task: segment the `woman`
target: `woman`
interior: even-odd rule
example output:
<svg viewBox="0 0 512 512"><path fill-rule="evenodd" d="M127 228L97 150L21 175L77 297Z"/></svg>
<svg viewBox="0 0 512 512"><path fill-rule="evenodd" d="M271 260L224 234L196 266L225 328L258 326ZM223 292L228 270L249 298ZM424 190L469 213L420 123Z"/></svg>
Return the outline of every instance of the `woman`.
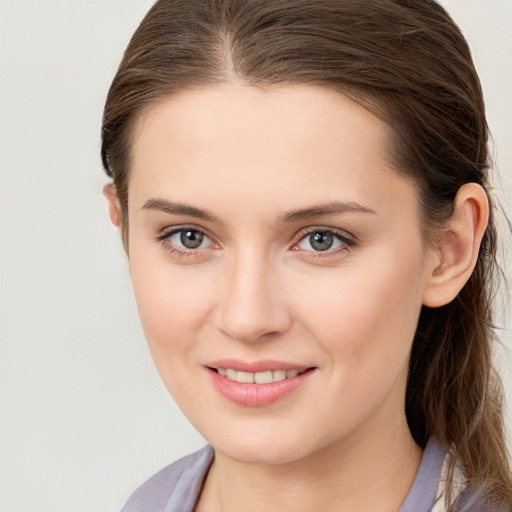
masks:
<svg viewBox="0 0 512 512"><path fill-rule="evenodd" d="M131 40L108 95L103 124L102 162L114 183L105 187L112 221L122 232L139 312L152 355L164 382L187 417L211 445L163 470L131 495L124 511L349 511L509 510L512 503L511 479L503 433L500 383L492 368L492 293L496 245L488 181L487 128L480 86L465 39L444 10L431 0L158 0Z"/></svg>

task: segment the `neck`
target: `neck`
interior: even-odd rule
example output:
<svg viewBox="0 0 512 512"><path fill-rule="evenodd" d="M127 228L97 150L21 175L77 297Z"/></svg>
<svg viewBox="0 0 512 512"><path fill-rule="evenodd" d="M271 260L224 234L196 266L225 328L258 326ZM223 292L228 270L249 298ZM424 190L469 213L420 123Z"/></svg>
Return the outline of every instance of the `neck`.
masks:
<svg viewBox="0 0 512 512"><path fill-rule="evenodd" d="M381 512L396 512L404 500L412 484L421 460L422 452L412 438L404 416L393 428L373 429L370 438L360 431L294 462L272 465L253 464L236 461L218 452L206 482L197 511L205 510L223 512L245 511L294 512L321 510L326 512L344 510L369 510Z"/></svg>

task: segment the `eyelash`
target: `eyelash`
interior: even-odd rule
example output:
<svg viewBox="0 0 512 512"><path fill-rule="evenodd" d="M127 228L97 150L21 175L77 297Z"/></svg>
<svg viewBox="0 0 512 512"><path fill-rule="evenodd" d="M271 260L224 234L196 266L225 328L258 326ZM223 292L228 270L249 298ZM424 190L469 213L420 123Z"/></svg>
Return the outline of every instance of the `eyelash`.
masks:
<svg viewBox="0 0 512 512"><path fill-rule="evenodd" d="M297 234L298 240L293 245L291 249L297 251L301 251L297 247L303 240L315 233L332 234L337 241L341 242L341 246L333 250L328 249L324 251L303 250L307 258L326 258L334 256L344 252L348 252L358 245L356 240L352 237L346 234L332 228L318 227L307 228ZM180 258L199 257L207 247L194 249L181 249L168 241L174 235L187 231L193 231L199 233L206 238L210 240L211 244L215 244L212 238L204 230L191 226L180 226L164 232L157 236L156 240L162 244L166 250Z"/></svg>
<svg viewBox="0 0 512 512"><path fill-rule="evenodd" d="M329 249L322 251L305 250L303 251L308 258L327 258L340 255L342 253L348 252L353 249L358 245L354 237L350 236L346 233L332 228L320 227L313 227L311 228L307 228L297 234L298 240L292 247L293 250L299 251L300 249L294 249L299 244L308 237L315 233L332 234L335 239L341 243L341 245L333 250Z"/></svg>
<svg viewBox="0 0 512 512"><path fill-rule="evenodd" d="M203 230L193 226L180 226L164 232L155 239L162 244L167 251L180 258L185 258L199 256L207 248L190 249L180 248L169 242L169 239L174 235L187 231L191 231L199 233L209 240L214 243L211 237Z"/></svg>

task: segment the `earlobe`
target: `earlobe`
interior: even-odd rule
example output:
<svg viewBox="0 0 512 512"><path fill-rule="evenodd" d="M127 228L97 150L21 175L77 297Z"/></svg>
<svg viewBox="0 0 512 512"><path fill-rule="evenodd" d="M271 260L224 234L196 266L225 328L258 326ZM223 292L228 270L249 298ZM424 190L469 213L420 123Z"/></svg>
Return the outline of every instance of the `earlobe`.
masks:
<svg viewBox="0 0 512 512"><path fill-rule="evenodd" d="M489 204L486 192L481 186L475 183L467 183L460 188L454 202L454 211L440 237L438 246L432 258L431 270L423 295L423 305L430 307L440 307L449 303L454 299L469 279L475 267L477 261L480 245L489 220Z"/></svg>
<svg viewBox="0 0 512 512"><path fill-rule="evenodd" d="M115 186L112 184L106 184L103 189L103 193L106 198L108 202L110 219L113 225L120 229L122 221L121 210L120 204Z"/></svg>

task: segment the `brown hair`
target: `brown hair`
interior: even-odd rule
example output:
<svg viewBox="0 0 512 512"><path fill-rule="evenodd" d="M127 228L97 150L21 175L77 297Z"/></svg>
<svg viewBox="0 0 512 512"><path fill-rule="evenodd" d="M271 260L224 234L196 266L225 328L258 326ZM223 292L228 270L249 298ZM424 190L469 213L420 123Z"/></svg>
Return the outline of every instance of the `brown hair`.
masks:
<svg viewBox="0 0 512 512"><path fill-rule="evenodd" d="M488 131L481 88L465 38L444 9L432 0L160 0L152 7L131 40L109 92L102 126L102 159L107 174L113 178L121 206L123 222L123 239L127 248L127 191L130 175L130 149L138 119L147 107L183 89L235 80L262 87L289 83L318 85L335 90L355 100L386 121L393 130L392 157L397 171L413 178L418 188L426 240L431 241L437 229L450 217L457 190L467 182L476 182L488 190ZM432 435L452 454L450 479L456 463L463 469L468 484L504 507L512 504L512 481L503 429L501 383L492 366L492 307L496 270L496 235L492 214L473 274L456 299L440 309L423 307L413 345L406 399L407 420L414 439L423 448Z"/></svg>

